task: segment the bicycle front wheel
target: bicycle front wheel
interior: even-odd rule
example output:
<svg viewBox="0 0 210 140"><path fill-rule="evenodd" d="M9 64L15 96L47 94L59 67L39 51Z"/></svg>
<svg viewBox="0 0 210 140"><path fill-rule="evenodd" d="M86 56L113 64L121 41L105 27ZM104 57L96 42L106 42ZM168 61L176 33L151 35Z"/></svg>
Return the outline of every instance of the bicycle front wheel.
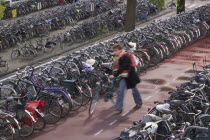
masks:
<svg viewBox="0 0 210 140"><path fill-rule="evenodd" d="M110 101L115 105L116 104L116 100L117 92L113 92L115 93L111 93L110 96L111 96Z"/></svg>
<svg viewBox="0 0 210 140"><path fill-rule="evenodd" d="M11 58L14 59L15 59L20 56L20 51L18 50L13 50L11 54Z"/></svg>
<svg viewBox="0 0 210 140"><path fill-rule="evenodd" d="M78 110L79 108L80 110L81 105L82 107L83 101L83 96L82 92L79 87L75 86L75 91L72 93L70 93L73 105L71 110L74 111Z"/></svg>
<svg viewBox="0 0 210 140"><path fill-rule="evenodd" d="M4 61L6 62L0 62L3 64L0 64L1 65L1 69L2 71L7 72L9 68L8 62Z"/></svg>
<svg viewBox="0 0 210 140"><path fill-rule="evenodd" d="M44 118L41 113L36 112L37 117L38 119L36 123L35 124L35 130L41 130L45 128L46 124L46 122Z"/></svg>
<svg viewBox="0 0 210 140"><path fill-rule="evenodd" d="M92 98L90 102L89 111L89 115L90 117L93 113L99 100L99 95L100 97L99 93L97 94L95 94Z"/></svg>
<svg viewBox="0 0 210 140"><path fill-rule="evenodd" d="M92 97L92 92L90 88L85 82L79 81L79 84L81 88L83 96L83 99L82 106L84 106L90 102Z"/></svg>
<svg viewBox="0 0 210 140"><path fill-rule="evenodd" d="M7 123L4 119L0 118L0 140L13 140L14 138L14 133L15 133L13 129L10 125L10 124Z"/></svg>
<svg viewBox="0 0 210 140"><path fill-rule="evenodd" d="M21 128L19 132L20 136L26 137L31 135L34 131L34 127L35 127L34 123L34 119L30 114L30 113L23 110L18 110L17 112L17 116L18 120L21 124Z"/></svg>

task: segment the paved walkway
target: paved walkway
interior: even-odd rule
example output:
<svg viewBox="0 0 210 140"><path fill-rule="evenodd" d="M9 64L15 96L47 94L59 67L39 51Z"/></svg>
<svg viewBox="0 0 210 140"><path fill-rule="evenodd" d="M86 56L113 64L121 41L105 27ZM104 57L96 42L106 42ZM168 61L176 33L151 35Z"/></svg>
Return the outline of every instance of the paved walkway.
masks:
<svg viewBox="0 0 210 140"><path fill-rule="evenodd" d="M26 140L42 140L46 139L55 140L108 140L114 136L118 136L123 129L130 126L134 120L140 120L146 113L148 108L154 107L153 102L156 101L163 101L168 98L168 91L175 89L176 86L184 82L188 78L193 75L192 70L192 62L196 62L198 66L202 66L202 59L207 56L207 61L210 62L210 45L205 43L210 39L209 37L195 43L184 49L183 49L171 58L166 60L160 64L156 67L150 69L145 75L141 76L142 82L137 86L139 89L143 98L143 107L139 110L133 110L132 108L135 106L132 95L130 90L127 91L124 102L124 110L122 114L118 115L114 114L114 110L113 105L111 102L106 103L102 100L97 104L97 108L92 117L89 118L88 115L87 107L83 107L77 112L71 112L67 118L60 120L57 124L53 125L47 125L47 128L40 132L40 131L36 133Z"/></svg>
<svg viewBox="0 0 210 140"><path fill-rule="evenodd" d="M13 49L13 48L6 52L1 52L0 55L3 58L7 60L10 66L9 72L14 72L17 68L21 68L31 64L35 62L44 62L48 61L53 58L57 58L60 55L64 55L72 52L73 51L89 46L92 44L112 38L118 34L118 32L111 32L107 34L105 34L103 35L88 41L82 42L78 44L73 44L75 45L65 47L64 49L59 49L61 48L57 46L53 52L40 55L33 60L28 61L20 58L15 60L11 59L11 56L10 56ZM164 19L170 17L175 14L176 14L176 9L166 9L168 10L161 11L161 12L154 16L149 17L149 20L147 21L142 21L142 23L137 23L136 28L143 27L147 25L157 18L159 20ZM203 5L207 3L210 3L210 1L196 1L188 0L186 3L186 10L193 9L196 7ZM63 32L72 28L72 26L68 26L66 29L52 32L51 35L55 35L59 32ZM9 75L2 72L0 68L0 79L2 79ZM85 21L81 21L77 24L80 24L84 22ZM36 39L32 39L32 42L35 42Z"/></svg>

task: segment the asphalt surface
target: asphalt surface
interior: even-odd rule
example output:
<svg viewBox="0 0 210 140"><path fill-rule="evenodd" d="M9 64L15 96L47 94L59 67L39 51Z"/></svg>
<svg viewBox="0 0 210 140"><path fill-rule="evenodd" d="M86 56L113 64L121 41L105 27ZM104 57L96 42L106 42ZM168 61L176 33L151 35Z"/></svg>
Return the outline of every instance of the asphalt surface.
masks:
<svg viewBox="0 0 210 140"><path fill-rule="evenodd" d="M8 61L10 69L9 70L7 73L5 73L0 69L0 79L2 79L14 73L17 69L18 68L24 68L25 66L34 64L36 62L41 62L43 63L48 61L52 59L53 58L54 59L61 55L64 55L72 52L73 51L89 46L97 42L104 41L108 39L112 38L118 34L125 33L123 32L118 32L114 31L116 32L110 32L106 34L104 34L93 39L85 41L80 43L74 44L70 46L67 46L63 49L62 49L57 45L52 53L48 53L37 55L39 56L32 60L27 60L23 58L11 59L11 53L14 48L17 48L15 47L10 49L6 52L0 52L0 56L4 59ZM169 8L160 12L156 15L152 16L149 17L147 21L142 21L139 23L137 23L136 28L143 27L147 25L156 19L157 20L161 20L167 18L176 14L176 8L172 9ZM199 1L187 0L186 5L186 10L194 9L194 8L199 6L204 5L207 3L210 3L210 1ZM56 35L60 32L64 32L74 27L75 26L67 26L67 28L60 30L54 31L50 33L50 36L55 35ZM35 39L31 39L32 43L36 41L39 38L33 38ZM84 21L85 20L78 22L76 26L83 23ZM36 13L31 13L34 14Z"/></svg>
<svg viewBox="0 0 210 140"><path fill-rule="evenodd" d="M142 81L137 87L138 87L141 93L143 100L143 104L142 108L138 110L134 110L133 107L135 106L133 98L130 90L127 91L124 102L124 109L122 114L115 114L114 111L113 104L110 102L105 103L102 99L97 105L96 110L92 116L88 118L88 106L82 108L78 111L70 113L68 117L62 119L57 123L53 125L48 125L45 129L41 131L36 131L32 136L22 139L31 140L46 140L44 139L56 140L109 140L111 137L118 136L123 129L131 126L132 122L133 121L142 119L143 115L145 115L148 109L154 106L153 101L163 101L168 98L168 91L175 89L176 86L186 81L189 77L193 75L192 70L192 62L196 62L199 66L203 66L202 61L203 57L207 57L207 62L210 62L209 56L210 40L209 42L210 37L206 37L206 38L198 41L192 44L186 48L181 50L171 58L164 61L157 66L148 70L148 72L140 77ZM89 42L85 42L81 45L77 44L75 45L73 50L67 51L61 54L66 54L70 52L92 44L96 41L102 41L111 38L117 34L117 32L113 32L115 33L110 33L105 36L99 37ZM13 69L31 63L31 62L20 60L12 60L8 59ZM188 9L192 9L198 6L205 4L207 2L199 1L191 1L186 4ZM169 17L175 14L175 10L171 9L172 10L165 11L164 15L157 16L156 19L164 19ZM57 49L51 54L43 55L33 61L37 61L46 57L58 55L60 51L66 51ZM151 22L151 20L138 25L136 27L141 27L145 26ZM8 58L10 57L8 52L6 53L0 53L1 56ZM80 47L75 46L77 45Z"/></svg>
<svg viewBox="0 0 210 140"><path fill-rule="evenodd" d="M47 128L41 131L36 132L27 140L42 140L46 139L55 140L109 140L111 137L118 136L123 129L131 126L132 122L133 121L142 119L143 115L145 115L148 109L154 106L153 101L164 101L169 97L168 92L172 90L177 86L186 81L189 77L193 75L192 67L192 63L196 62L199 68L203 66L202 60L206 57L208 62L210 62L209 55L210 57L210 40L209 42L210 37L206 37L205 39L200 40L181 50L176 54L169 59L164 61L154 68L150 68L146 74L140 76L142 82L139 84L137 86L141 93L143 100L143 104L142 108L138 110L134 110L133 108L135 104L130 90L127 91L125 96L124 103L124 109L122 114L115 114L112 102L107 102L105 103L102 99L97 105L97 107L94 113L91 117L88 117L88 112L87 107L82 107L79 111L75 112L71 112L68 117L61 120L55 125L47 125Z"/></svg>

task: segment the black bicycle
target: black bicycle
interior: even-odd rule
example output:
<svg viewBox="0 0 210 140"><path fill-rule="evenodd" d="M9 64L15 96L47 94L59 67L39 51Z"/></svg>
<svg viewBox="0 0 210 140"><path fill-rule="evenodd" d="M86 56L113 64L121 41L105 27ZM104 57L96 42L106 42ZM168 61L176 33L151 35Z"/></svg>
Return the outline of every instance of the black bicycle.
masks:
<svg viewBox="0 0 210 140"><path fill-rule="evenodd" d="M0 69L5 72L7 72L9 70L9 66L7 61L2 59L2 57L0 57Z"/></svg>

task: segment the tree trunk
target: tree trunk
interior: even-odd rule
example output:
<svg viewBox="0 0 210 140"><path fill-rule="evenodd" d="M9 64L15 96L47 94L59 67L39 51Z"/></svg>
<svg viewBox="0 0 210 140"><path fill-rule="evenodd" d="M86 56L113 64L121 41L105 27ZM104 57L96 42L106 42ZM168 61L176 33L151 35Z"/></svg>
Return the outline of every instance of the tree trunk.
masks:
<svg viewBox="0 0 210 140"><path fill-rule="evenodd" d="M182 13L180 12L185 12L185 0L178 0L177 3L177 14Z"/></svg>
<svg viewBox="0 0 210 140"><path fill-rule="evenodd" d="M128 32L133 31L135 29L135 25L136 11L136 7L137 3L136 0L127 0L127 7L126 12L125 27L125 31Z"/></svg>

